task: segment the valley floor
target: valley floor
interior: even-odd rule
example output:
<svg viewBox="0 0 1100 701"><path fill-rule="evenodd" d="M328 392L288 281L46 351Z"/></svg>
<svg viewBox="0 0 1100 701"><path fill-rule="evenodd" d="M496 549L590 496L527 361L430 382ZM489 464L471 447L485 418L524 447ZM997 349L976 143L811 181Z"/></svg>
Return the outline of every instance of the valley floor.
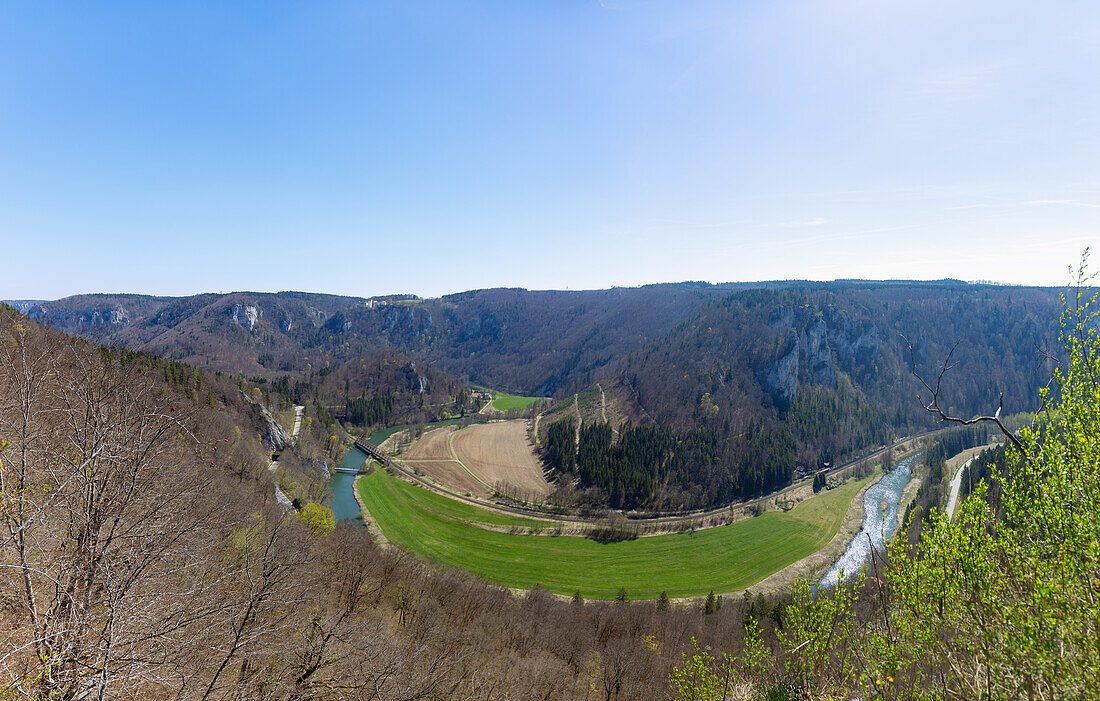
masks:
<svg viewBox="0 0 1100 701"><path fill-rule="evenodd" d="M853 499L872 478L854 480L804 501L788 512L772 512L717 528L607 543L576 536L551 537L516 534L485 529L484 524L507 528L541 527L546 523L498 514L454 501L402 481L381 470L359 479L357 489L366 508L390 542L439 565L466 569L494 583L513 588L541 587L566 596L579 591L585 598L613 598L624 588L631 599L656 598L662 591L675 598L743 590L826 546L836 535Z"/></svg>

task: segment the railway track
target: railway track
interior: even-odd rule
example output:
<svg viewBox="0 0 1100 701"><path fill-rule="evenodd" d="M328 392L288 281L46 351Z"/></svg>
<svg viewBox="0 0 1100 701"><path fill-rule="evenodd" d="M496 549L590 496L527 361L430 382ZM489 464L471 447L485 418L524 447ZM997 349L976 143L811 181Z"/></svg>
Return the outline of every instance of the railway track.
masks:
<svg viewBox="0 0 1100 701"><path fill-rule="evenodd" d="M461 502L482 508L507 514L562 523L592 525L596 520L581 517L543 512L535 509L525 509L492 502L487 502L472 498L422 477L377 446L362 440L356 440L354 445L375 459L421 486ZM801 487L804 479L782 489L751 500L733 503L712 509L675 515L630 519L634 523L653 526L671 525L699 520L721 515L733 508L744 508L770 501ZM884 446L864 456L830 469L826 474L831 475L844 471L859 463L876 458L888 449ZM902 443L931 435L943 429L933 429L901 439L896 443Z"/></svg>

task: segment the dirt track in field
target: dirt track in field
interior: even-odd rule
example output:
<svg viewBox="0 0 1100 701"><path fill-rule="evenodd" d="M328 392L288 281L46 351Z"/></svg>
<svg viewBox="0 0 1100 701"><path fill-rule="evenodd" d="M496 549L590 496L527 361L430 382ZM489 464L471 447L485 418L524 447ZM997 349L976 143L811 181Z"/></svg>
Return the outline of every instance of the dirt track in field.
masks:
<svg viewBox="0 0 1100 701"><path fill-rule="evenodd" d="M542 464L529 444L525 419L494 423L473 425L455 434L452 442L454 450L460 460L483 481L492 486L504 484L543 497L552 491L545 478Z"/></svg>
<svg viewBox="0 0 1100 701"><path fill-rule="evenodd" d="M448 438L454 429L451 425L426 432L418 441L415 442L405 454L404 458L409 461L426 460L449 460L453 459L448 446Z"/></svg>
<svg viewBox="0 0 1100 701"><path fill-rule="evenodd" d="M455 490L477 497L490 497L490 492L464 469L457 461L449 460L434 460L425 462L413 461L408 461L408 465L414 469Z"/></svg>
<svg viewBox="0 0 1100 701"><path fill-rule="evenodd" d="M448 442L449 438L455 430L453 426L445 426L425 433L404 455L404 459L411 468L430 477L436 481L452 489L478 497L486 497L490 495L490 491L467 471L452 455Z"/></svg>

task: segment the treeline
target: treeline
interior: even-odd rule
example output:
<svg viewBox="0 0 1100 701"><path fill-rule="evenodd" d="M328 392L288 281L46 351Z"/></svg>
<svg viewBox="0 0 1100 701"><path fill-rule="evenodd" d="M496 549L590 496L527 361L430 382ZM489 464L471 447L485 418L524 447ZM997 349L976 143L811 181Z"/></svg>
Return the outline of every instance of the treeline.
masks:
<svg viewBox="0 0 1100 701"><path fill-rule="evenodd" d="M146 356L149 362L155 367L162 366L165 382L175 390L184 393L190 398L195 399L198 393L204 390L202 374L199 370L185 364L152 356Z"/></svg>
<svg viewBox="0 0 1100 701"><path fill-rule="evenodd" d="M844 455L886 442L894 432L889 425L860 392L853 387L847 378L840 378L835 387L809 384L801 388L795 400L783 415L783 421L797 441L798 462L808 467L819 468L826 462L832 462Z"/></svg>
<svg viewBox="0 0 1100 701"><path fill-rule="evenodd" d="M547 438L543 453L544 462L549 467L561 473L573 474L576 470L576 420L572 415L549 424Z"/></svg>
<svg viewBox="0 0 1100 701"><path fill-rule="evenodd" d="M581 488L598 488L612 508L678 509L714 506L772 491L790 483L795 465L795 443L789 432L772 430L760 422L750 422L744 430L733 436L723 436L720 429L702 428L686 433L678 433L666 428L623 424L615 437L611 425L598 423L583 426L577 439L575 418L568 416L549 425L543 453L545 463L560 474L577 477Z"/></svg>
<svg viewBox="0 0 1100 701"><path fill-rule="evenodd" d="M755 496L776 490L790 484L796 465L796 442L787 427L773 427L762 421L751 421L743 432L728 439L728 459L726 480L718 479L711 486L713 496L709 501L714 504L725 503L734 499Z"/></svg>
<svg viewBox="0 0 1100 701"><path fill-rule="evenodd" d="M937 438L935 442L928 447L925 456L925 463L934 482L938 483L943 479L946 460L953 456L958 454L969 448L984 444L988 441L988 432L985 426L980 423L975 425L950 431Z"/></svg>
<svg viewBox="0 0 1100 701"><path fill-rule="evenodd" d="M324 367L300 377L292 374L283 374L273 378L261 376L250 377L248 381L263 390L265 403L272 405L274 398L279 398L283 407L298 404L308 406L320 422L331 429L342 418L351 426L366 427L410 423L425 423L464 414L469 404L469 392L460 382L434 367L417 364L402 356L386 351L375 351L341 365Z"/></svg>
<svg viewBox="0 0 1100 701"><path fill-rule="evenodd" d="M690 485L692 474L713 463L716 457L716 437L713 432L699 431L682 437L666 428L622 425L616 438L610 424L597 423L581 427L577 444L574 417L566 417L550 425L544 456L547 465L566 475L576 474L583 488L597 487L606 497L611 508L631 509L652 506L664 488L674 484L684 489Z"/></svg>
<svg viewBox="0 0 1100 701"><path fill-rule="evenodd" d="M389 392L380 392L369 398L363 397L348 400L345 419L348 423L358 426L388 425L393 415L393 395Z"/></svg>
<svg viewBox="0 0 1100 701"><path fill-rule="evenodd" d="M966 466L961 482L959 498L960 502L978 489L984 481L986 490L990 490L993 485L993 476L1002 474L1007 464L1006 445L1003 444L983 451ZM990 502L990 493L986 491L983 495L983 499Z"/></svg>

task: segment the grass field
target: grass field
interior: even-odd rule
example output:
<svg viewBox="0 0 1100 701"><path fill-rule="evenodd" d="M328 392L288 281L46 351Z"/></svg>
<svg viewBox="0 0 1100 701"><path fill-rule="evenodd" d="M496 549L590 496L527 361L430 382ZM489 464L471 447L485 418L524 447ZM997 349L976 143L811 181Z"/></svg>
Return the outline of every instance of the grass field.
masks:
<svg viewBox="0 0 1100 701"><path fill-rule="evenodd" d="M604 544L581 537L527 536L484 530L459 519L507 525L512 518L459 503L402 482L380 470L359 480L357 487L368 509L390 541L438 564L466 569L494 583L523 589L537 585L558 593L571 594L579 590L587 598L612 598L624 587L631 598L654 598L663 590L672 598L742 590L823 547L837 533L851 499L870 478L854 481L803 502L790 512L773 512L718 528Z"/></svg>
<svg viewBox="0 0 1100 701"><path fill-rule="evenodd" d="M510 515L477 507L407 483L393 477L380 469L366 479L373 479L374 483L371 488L375 496L395 505L423 510L439 517L498 526L547 527L554 525L549 521ZM364 487L360 483L359 488L362 495Z"/></svg>
<svg viewBox="0 0 1100 701"><path fill-rule="evenodd" d="M502 412L506 412L513 409L525 409L534 403L545 398L541 397L530 397L513 395L494 390L490 390L493 397L491 407Z"/></svg>

